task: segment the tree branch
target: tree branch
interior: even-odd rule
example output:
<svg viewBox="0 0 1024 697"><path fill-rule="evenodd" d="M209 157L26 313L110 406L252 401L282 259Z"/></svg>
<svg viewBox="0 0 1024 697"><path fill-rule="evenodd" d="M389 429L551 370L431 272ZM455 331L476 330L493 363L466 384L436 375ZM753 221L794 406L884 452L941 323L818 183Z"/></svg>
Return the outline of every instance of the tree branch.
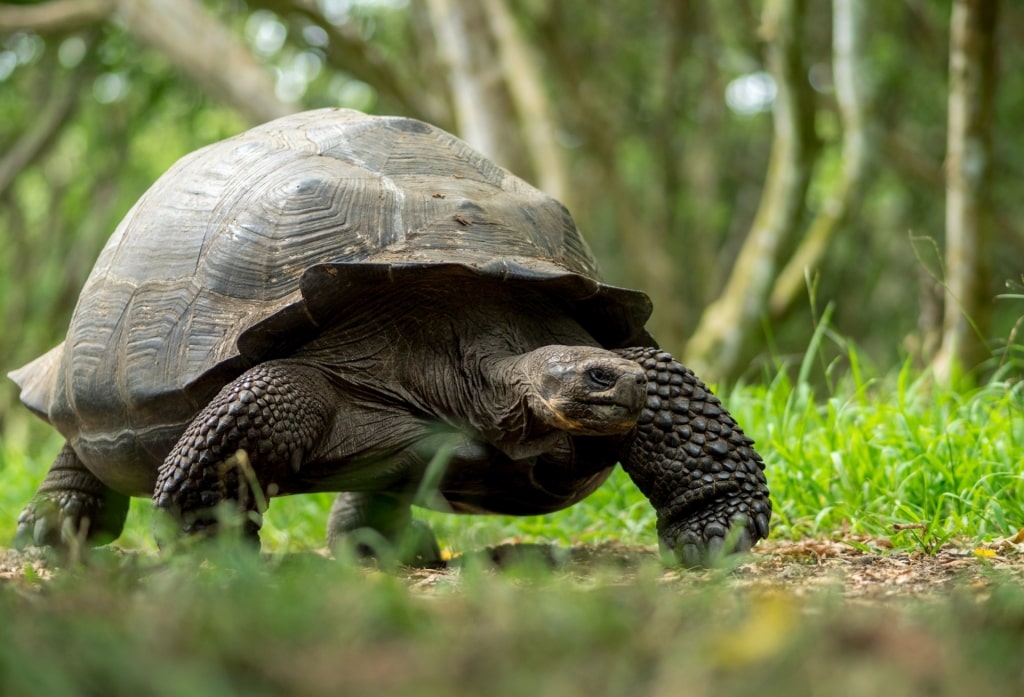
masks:
<svg viewBox="0 0 1024 697"><path fill-rule="evenodd" d="M286 21L299 17L318 26L327 34L328 41L325 50L327 62L332 66L373 87L384 99L393 103L405 115L439 124L445 121L445 109L429 90L422 91L422 84L412 88L407 85L387 57L348 26L335 24L327 19L320 8L320 4L311 0L250 0L248 5L270 10Z"/></svg>
<svg viewBox="0 0 1024 697"><path fill-rule="evenodd" d="M16 31L32 31L40 33L57 33L75 31L105 21L115 9L116 0L51 0L50 2L28 5L0 4L0 33L12 33Z"/></svg>
<svg viewBox="0 0 1024 697"><path fill-rule="evenodd" d="M78 79L56 79L56 85L51 84L48 98L45 104L26 132L10 147L0 160L0 199L2 199L19 173L34 162L54 143L56 135L73 112L80 91Z"/></svg>

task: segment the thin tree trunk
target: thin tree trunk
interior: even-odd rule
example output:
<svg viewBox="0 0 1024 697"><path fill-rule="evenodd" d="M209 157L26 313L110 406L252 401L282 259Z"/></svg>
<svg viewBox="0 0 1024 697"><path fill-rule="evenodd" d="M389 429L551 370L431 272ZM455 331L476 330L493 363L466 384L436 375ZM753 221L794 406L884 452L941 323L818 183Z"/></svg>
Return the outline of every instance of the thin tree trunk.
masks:
<svg viewBox="0 0 1024 697"><path fill-rule="evenodd" d="M505 80L523 128L524 141L536 175L536 183L540 188L572 210L571 191L563 147L556 140L558 124L549 100L538 59L532 48L523 38L504 0L483 0L482 4L492 33L495 38Z"/></svg>
<svg viewBox="0 0 1024 697"><path fill-rule="evenodd" d="M741 249L721 296L707 307L687 347L688 362L703 378L713 380L734 378L745 369L744 362L753 352L782 253L794 244L817 147L813 126L814 107L801 50L801 22L806 4L804 0L767 0L763 13L762 35L768 41L767 52L769 65L777 90L774 106L774 138L764 191L749 234Z"/></svg>
<svg viewBox="0 0 1024 697"><path fill-rule="evenodd" d="M987 192L991 169L991 127L995 86L997 0L955 0L951 20L950 77L946 170L946 294L941 347L933 363L938 380L949 382L963 370L972 370L989 354L984 338L988 323L990 302L985 252L990 203Z"/></svg>
<svg viewBox="0 0 1024 697"><path fill-rule="evenodd" d="M727 45L727 38L719 31L723 23L736 21L731 5L719 3L692 3L689 8L691 15L681 18L681 22L695 26L695 35L708 34L712 39L696 51L700 62L700 81L689 90L694 96L693 120L697 123L680 154L682 161L680 186L691 193L692 200L710 208L712 213L689 214L684 218L678 213L670 219L668 230L682 229L686 225L686 246L689 262L687 272L677 279L681 295L691 307L680 319L686 321L681 327L692 327L697 312L713 299L714 292L719 288L728 270L719 268L717 246L726 236L727 221L717 213L718 203L723 197L723 174L730 165L729 158L722 158L718 141L706 134L721 133L728 120L728 108L722 98L726 87L721 62L722 47ZM686 45L694 39L687 37L678 50L686 53L695 50ZM664 0L665 7L673 7L676 0ZM672 193L677 197L681 193L677 190Z"/></svg>
<svg viewBox="0 0 1024 697"><path fill-rule="evenodd" d="M844 227L850 214L860 202L864 188L872 146L868 87L870 70L863 47L864 31L868 17L868 4L858 0L833 0L833 78L843 136L841 152L841 174L832 191L827 194L820 209L796 251L780 273L770 297L769 305L772 317L780 317L790 308L805 289L806 278L818 268L835 234Z"/></svg>
<svg viewBox="0 0 1024 697"><path fill-rule="evenodd" d="M470 145L502 166L515 170L518 157L516 145L518 134L506 110L504 89L498 60L482 8L476 0L426 0L440 55L447 67L458 133Z"/></svg>

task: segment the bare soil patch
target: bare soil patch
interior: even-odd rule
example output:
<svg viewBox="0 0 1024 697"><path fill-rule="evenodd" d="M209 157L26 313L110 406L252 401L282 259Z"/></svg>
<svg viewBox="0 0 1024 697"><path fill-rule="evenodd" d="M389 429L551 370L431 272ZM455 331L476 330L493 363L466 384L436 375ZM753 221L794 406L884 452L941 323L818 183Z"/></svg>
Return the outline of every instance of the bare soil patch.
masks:
<svg viewBox="0 0 1024 697"><path fill-rule="evenodd" d="M1009 539L978 546L950 544L933 551L894 551L887 540L835 540L813 539L798 542L780 541L763 542L724 575L728 583L744 589L787 592L800 596L812 594L838 594L848 601L867 602L901 598L940 598L956 590L983 594L997 581L1015 580L1024 584L1024 545ZM510 544L471 554L484 554L500 568L525 554L538 555L572 574L585 578L596 568L614 567L622 571L625 579L640 566L658 560L654 547L632 547L611 543L597 546L583 546L567 549ZM668 569L661 576L666 583L686 583L721 582L723 570L686 570ZM409 575L414 588L427 589L438 583L451 583L459 565L455 562L450 568L435 570L410 570Z"/></svg>

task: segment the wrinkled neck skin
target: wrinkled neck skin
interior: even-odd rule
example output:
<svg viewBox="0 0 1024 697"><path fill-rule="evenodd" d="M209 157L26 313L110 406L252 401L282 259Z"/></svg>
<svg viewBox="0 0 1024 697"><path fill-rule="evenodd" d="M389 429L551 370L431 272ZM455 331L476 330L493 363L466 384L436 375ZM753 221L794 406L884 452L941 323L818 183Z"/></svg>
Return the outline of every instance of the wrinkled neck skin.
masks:
<svg viewBox="0 0 1024 697"><path fill-rule="evenodd" d="M567 433L536 418L528 376L529 351L548 345L597 346L592 336L543 297L518 289L455 283L449 288L413 288L370 294L349 311L333 327L295 354L295 358L323 369L338 386L343 405L362 405L368 410L390 408L405 411L424 424L442 422L490 443L514 460L535 456L564 444ZM415 438L417 434L409 432L394 438ZM377 433L385 441L392 434Z"/></svg>
<svg viewBox="0 0 1024 697"><path fill-rule="evenodd" d="M529 368L529 354L523 354L482 356L476 360L470 359L471 370L479 378L479 386L474 397L474 411L479 420L473 425L486 439L514 460L520 460L550 451L565 441L565 432L538 419L535 399L527 372Z"/></svg>

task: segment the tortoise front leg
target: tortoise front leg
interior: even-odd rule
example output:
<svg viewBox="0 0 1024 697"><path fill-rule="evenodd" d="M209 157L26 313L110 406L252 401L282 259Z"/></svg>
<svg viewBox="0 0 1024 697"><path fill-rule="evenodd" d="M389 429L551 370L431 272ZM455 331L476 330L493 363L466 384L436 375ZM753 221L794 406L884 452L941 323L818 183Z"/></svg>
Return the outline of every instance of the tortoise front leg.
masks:
<svg viewBox="0 0 1024 697"><path fill-rule="evenodd" d="M110 489L86 468L70 445L65 444L31 502L20 514L14 543L17 548L33 545L67 549L81 543L100 545L114 540L121 534L129 507L129 497Z"/></svg>
<svg viewBox="0 0 1024 697"><path fill-rule="evenodd" d="M619 459L623 467L657 511L659 539L663 548L684 565L696 566L722 551L746 551L768 534L771 507L762 458L753 450L753 441L745 435L719 401L696 376L667 353L653 348L630 348L616 351L622 356L635 360L645 368L648 380L648 401L633 431L626 435ZM732 541L732 549L722 550L727 540Z"/></svg>
<svg viewBox="0 0 1024 697"><path fill-rule="evenodd" d="M154 497L155 507L172 514L185 534L216 530L217 508L223 501L232 502L244 518L244 532L256 538L262 521L261 515L268 499L275 494L278 484L297 471L327 430L333 411L330 401L335 389L322 374L314 369L285 361L260 364L225 386L191 423L160 467Z"/></svg>

